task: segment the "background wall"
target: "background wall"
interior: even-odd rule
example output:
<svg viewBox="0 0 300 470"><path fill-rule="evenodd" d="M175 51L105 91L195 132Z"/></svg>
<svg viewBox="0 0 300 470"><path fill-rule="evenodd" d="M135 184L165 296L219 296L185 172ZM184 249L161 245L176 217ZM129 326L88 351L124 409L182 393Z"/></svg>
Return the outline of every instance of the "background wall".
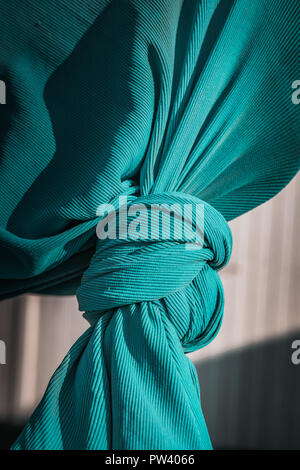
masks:
<svg viewBox="0 0 300 470"><path fill-rule="evenodd" d="M226 298L223 326L217 338L207 347L190 355L197 368L201 387L203 408L215 448L300 448L300 367L291 363L292 341L300 338L300 262L299 237L300 223L299 216L300 176L298 175L277 197L249 213L231 222L234 240L234 247L230 264L221 272ZM0 302L0 339L6 342L6 365L0 365L0 446L6 447L12 440L41 397L51 375L73 342L88 326L78 310L76 298L27 296Z"/></svg>

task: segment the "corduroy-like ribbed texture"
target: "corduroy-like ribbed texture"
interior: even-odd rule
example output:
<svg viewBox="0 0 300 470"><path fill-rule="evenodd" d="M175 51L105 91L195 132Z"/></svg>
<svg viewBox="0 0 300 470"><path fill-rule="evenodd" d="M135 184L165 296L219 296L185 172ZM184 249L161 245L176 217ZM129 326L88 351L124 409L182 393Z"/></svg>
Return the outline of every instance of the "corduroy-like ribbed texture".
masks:
<svg viewBox="0 0 300 470"><path fill-rule="evenodd" d="M7 85L7 105L1 105L0 156L0 298L31 292L78 295L79 304L91 326L72 348L52 378L43 399L15 444L14 449L210 449L211 445L200 406L200 393L195 369L184 353L204 346L218 332L223 312L223 291L217 272L230 258L231 235L226 221L242 214L270 198L286 185L299 168L299 113L291 98L293 81L298 78L299 30L299 2L295 0L151 0L95 0L69 1L0 0L0 77ZM96 212L101 203L114 203L120 195L146 205L167 203L204 205L204 244L189 250L187 240L96 240L96 226L100 219Z"/></svg>

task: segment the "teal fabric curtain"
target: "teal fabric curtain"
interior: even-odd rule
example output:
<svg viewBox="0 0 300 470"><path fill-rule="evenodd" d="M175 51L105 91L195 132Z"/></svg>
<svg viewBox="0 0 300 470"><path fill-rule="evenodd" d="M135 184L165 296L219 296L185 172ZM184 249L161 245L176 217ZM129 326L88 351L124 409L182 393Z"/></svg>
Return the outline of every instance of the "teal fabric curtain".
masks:
<svg viewBox="0 0 300 470"><path fill-rule="evenodd" d="M76 342L52 377L44 397L13 447L17 449L211 449L211 443L201 409L199 385L195 369L185 353L205 346L216 334L221 324L224 301L222 286L217 272L228 262L233 243L227 222L269 199L287 184L299 169L299 111L291 99L293 82L299 78L299 0L72 0L10 0L0 0L0 79L6 83L7 103L0 106L0 299L28 292L51 294L77 294L80 308L91 325L85 334ZM188 240L99 240L96 235L96 226L101 219L97 211L102 203L116 204L119 196L127 196L130 205L137 201L145 205L168 203L204 205L204 245L188 250Z"/></svg>

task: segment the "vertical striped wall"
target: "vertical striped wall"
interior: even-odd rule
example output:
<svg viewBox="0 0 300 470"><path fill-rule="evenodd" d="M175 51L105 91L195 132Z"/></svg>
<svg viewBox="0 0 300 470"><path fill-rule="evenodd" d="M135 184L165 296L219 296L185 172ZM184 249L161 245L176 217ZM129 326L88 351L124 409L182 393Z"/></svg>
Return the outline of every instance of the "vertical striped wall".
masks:
<svg viewBox="0 0 300 470"><path fill-rule="evenodd" d="M222 278L225 292L225 310L222 328L215 340L207 347L192 354L191 357L196 360L215 355L234 348L238 348L254 342L262 341L275 336L282 335L300 328L300 219L299 215L300 189L300 175L298 175L277 197L252 211L231 222L231 227L233 234L233 251L230 263L220 274Z"/></svg>

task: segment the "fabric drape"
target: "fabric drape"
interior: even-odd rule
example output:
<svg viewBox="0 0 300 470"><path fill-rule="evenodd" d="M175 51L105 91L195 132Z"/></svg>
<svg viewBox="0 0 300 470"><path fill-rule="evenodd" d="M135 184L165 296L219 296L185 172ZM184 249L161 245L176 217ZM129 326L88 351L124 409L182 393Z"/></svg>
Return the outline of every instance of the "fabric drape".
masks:
<svg viewBox="0 0 300 470"><path fill-rule="evenodd" d="M229 261L232 244L229 221L271 198L290 181L299 168L299 111L291 99L293 83L298 77L300 3L296 0L152 0L10 1L0 0L0 79L6 83L7 104L0 106L0 299L28 292L47 294L77 294L80 307L91 326L73 346L51 379L44 397L13 447L17 449L211 449L211 443L201 408L197 373L185 353L205 346L217 333L222 320L224 297L218 271ZM109 203L116 205L120 195L143 205L174 203L180 208L185 204L204 206L203 246L189 250L187 240L100 240L96 235L99 205Z"/></svg>

